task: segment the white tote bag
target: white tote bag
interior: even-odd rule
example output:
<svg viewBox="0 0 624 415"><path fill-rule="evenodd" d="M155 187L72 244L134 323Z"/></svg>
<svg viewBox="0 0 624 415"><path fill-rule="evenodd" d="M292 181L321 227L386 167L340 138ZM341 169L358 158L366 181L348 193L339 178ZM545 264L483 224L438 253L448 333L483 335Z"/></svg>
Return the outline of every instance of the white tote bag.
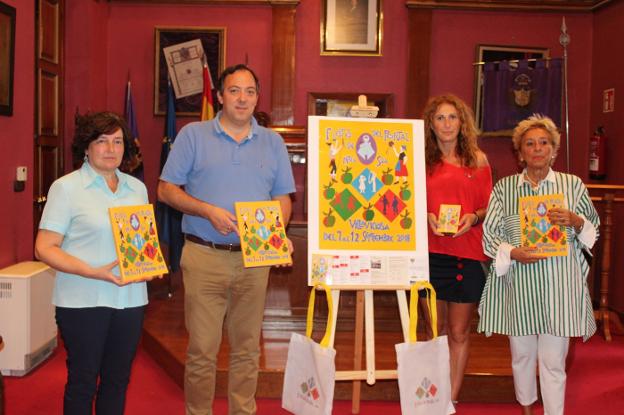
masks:
<svg viewBox="0 0 624 415"><path fill-rule="evenodd" d="M451 400L450 365L447 336L437 336L437 315L435 291L429 282L417 282L411 286L410 305L410 342L396 344L398 381L400 392L401 411L403 415L445 415L455 413ZM423 341L417 342L418 300L418 289L428 289L427 303L430 311L433 339L429 341Z"/></svg>
<svg viewBox="0 0 624 415"><path fill-rule="evenodd" d="M335 349L328 347L330 336L332 331L331 318L333 311L331 292L325 284L320 283L314 286L310 294L307 317L306 336L296 333L292 333L289 347L284 379L282 398L282 408L296 415L330 415L332 410L335 380ZM325 334L319 345L311 339L313 320L315 293L317 286L321 286L326 292L329 309L328 314L328 320Z"/></svg>

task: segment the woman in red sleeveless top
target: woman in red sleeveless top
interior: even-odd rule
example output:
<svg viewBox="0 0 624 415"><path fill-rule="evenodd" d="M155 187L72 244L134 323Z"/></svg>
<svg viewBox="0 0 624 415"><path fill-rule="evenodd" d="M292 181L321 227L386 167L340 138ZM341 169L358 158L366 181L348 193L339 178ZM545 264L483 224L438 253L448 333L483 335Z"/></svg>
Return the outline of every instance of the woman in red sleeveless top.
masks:
<svg viewBox="0 0 624 415"><path fill-rule="evenodd" d="M481 223L485 216L492 185L492 175L486 156L477 145L477 131L471 109L459 98L449 94L430 98L424 110L426 175L430 280L437 293L438 333L447 334L449 343L452 399L456 401L460 390L469 353L470 322L476 306L480 299L486 277L480 262L487 260L482 248L482 230ZM457 232L451 235L440 233L438 216L441 204L461 206Z"/></svg>

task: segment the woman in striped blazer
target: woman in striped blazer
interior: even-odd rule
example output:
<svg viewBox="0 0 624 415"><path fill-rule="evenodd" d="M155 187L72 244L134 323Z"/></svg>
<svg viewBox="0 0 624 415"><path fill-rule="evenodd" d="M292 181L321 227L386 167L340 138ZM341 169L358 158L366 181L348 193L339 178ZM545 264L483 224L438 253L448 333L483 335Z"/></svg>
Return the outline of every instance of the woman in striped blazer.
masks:
<svg viewBox="0 0 624 415"><path fill-rule="evenodd" d="M480 315L479 332L504 334L509 336L516 398L523 408L523 414L532 414L532 404L537 400L536 367L539 363L540 386L545 415L563 415L566 379L565 364L570 337L582 336L586 341L596 330L587 282L589 266L581 250L592 248L598 236L599 217L580 178L573 175L553 171L551 167L559 150L560 136L552 119L543 116L535 115L519 123L514 131L512 140L520 161L525 167L522 173L503 178L494 186L483 227L483 246L485 254L493 259L479 307ZM551 200L562 197L564 205L547 204L534 199L536 220L531 220L531 206L524 197L554 195ZM535 246L549 241L552 246L568 246L557 256L549 256ZM530 226L521 226L528 221Z"/></svg>

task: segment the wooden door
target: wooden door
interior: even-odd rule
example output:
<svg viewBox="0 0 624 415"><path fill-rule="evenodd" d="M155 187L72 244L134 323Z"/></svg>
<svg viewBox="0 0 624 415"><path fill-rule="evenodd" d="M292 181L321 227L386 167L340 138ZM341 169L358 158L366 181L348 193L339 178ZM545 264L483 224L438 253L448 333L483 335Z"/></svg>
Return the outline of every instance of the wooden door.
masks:
<svg viewBox="0 0 624 415"><path fill-rule="evenodd" d="M35 96L34 169L33 175L34 189L34 233L36 233L46 199L49 188L53 181L63 174L63 76L64 0L36 0L36 6Z"/></svg>

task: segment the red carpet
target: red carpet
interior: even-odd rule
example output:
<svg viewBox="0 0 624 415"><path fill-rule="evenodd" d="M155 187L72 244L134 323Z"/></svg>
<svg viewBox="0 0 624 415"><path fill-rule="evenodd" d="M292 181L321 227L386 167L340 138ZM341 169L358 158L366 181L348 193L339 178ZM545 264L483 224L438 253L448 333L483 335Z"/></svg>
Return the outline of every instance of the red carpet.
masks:
<svg viewBox="0 0 624 415"><path fill-rule="evenodd" d="M577 340L573 342L570 352L566 406L566 415L581 415L624 414L624 336L615 336L613 342L607 343L597 334L585 344ZM19 378L5 377L5 415L49 415L62 413L62 397L65 378L65 353L61 347L43 364L27 376ZM141 348L135 362L127 400L126 415L154 414L184 414L183 392ZM484 404L460 403L456 413L463 415L486 415L519 414L519 406L511 404ZM398 402L363 401L361 405L361 415L400 415L400 408ZM279 400L263 399L258 401L258 415L280 415L289 413L281 409ZM334 405L333 415L351 415L351 403L346 401L337 401ZM223 398L216 401L215 415L227 414L227 403ZM537 414L543 413L538 409Z"/></svg>

